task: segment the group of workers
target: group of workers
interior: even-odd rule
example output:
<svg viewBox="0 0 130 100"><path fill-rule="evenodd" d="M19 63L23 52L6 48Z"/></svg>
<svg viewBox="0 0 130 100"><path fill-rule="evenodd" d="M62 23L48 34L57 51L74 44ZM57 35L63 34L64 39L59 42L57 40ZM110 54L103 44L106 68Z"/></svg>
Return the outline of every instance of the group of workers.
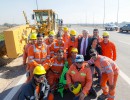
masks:
<svg viewBox="0 0 130 100"><path fill-rule="evenodd" d="M85 97L88 96L93 85L93 78L94 74L98 76L98 79L97 86L100 86L103 92L98 98L100 100L114 100L116 84L119 72L119 68L118 67L114 61L116 60L116 47L114 43L109 40L109 33L105 31L102 36L104 37L99 37L99 30L94 28L92 36L91 33L90 35L88 30L83 30L82 33L77 36L77 32L73 29L69 31L68 27L64 27L62 32L61 32L57 34L56 35L54 31L50 31L48 35L48 38L44 38L42 34L31 33L30 37L29 42L25 47L24 49L23 60L23 65L26 66L27 76L27 80L19 96L19 100L50 100L54 100L54 96L52 91L51 91L55 86L55 84L59 83L60 77L63 71L64 66L66 61L67 63L68 61L68 70L66 74L66 82L67 86L64 87L69 90L75 95L75 97L79 100L84 100Z"/></svg>

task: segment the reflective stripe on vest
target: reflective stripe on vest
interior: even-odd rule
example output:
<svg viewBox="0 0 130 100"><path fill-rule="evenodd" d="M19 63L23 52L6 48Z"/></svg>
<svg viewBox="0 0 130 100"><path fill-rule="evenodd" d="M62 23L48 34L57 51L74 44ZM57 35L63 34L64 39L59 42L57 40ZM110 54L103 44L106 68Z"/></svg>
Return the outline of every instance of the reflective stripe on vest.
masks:
<svg viewBox="0 0 130 100"><path fill-rule="evenodd" d="M55 53L53 52L55 51L50 51L51 54Z"/></svg>
<svg viewBox="0 0 130 100"><path fill-rule="evenodd" d="M61 64L54 63L53 66L63 66L65 64L61 63Z"/></svg>
<svg viewBox="0 0 130 100"><path fill-rule="evenodd" d="M28 56L29 59L33 59L35 57L33 56Z"/></svg>
<svg viewBox="0 0 130 100"><path fill-rule="evenodd" d="M71 71L72 74L75 74L75 71Z"/></svg>
<svg viewBox="0 0 130 100"><path fill-rule="evenodd" d="M110 98L114 99L116 97L114 96L110 96L112 95L108 94L108 98Z"/></svg>
<svg viewBox="0 0 130 100"><path fill-rule="evenodd" d="M102 61L107 57L104 57L100 58L101 71L103 73L107 72L105 73L111 73L112 71L113 70L108 70L108 68L113 67L111 65L103 67L105 66L102 65Z"/></svg>
<svg viewBox="0 0 130 100"><path fill-rule="evenodd" d="M54 49L59 48L64 48L62 47L56 46L56 43L54 43Z"/></svg>
<svg viewBox="0 0 130 100"><path fill-rule="evenodd" d="M45 48L44 50L37 50L35 45L33 45L34 52L41 52L46 53L46 52Z"/></svg>
<svg viewBox="0 0 130 100"><path fill-rule="evenodd" d="M37 61L41 62L40 61L42 62L46 60L46 58L44 58L38 59L40 58L36 58L33 60Z"/></svg>
<svg viewBox="0 0 130 100"><path fill-rule="evenodd" d="M34 61L35 60L29 60L28 62L30 63Z"/></svg>
<svg viewBox="0 0 130 100"><path fill-rule="evenodd" d="M86 73L80 73L81 76L86 76Z"/></svg>

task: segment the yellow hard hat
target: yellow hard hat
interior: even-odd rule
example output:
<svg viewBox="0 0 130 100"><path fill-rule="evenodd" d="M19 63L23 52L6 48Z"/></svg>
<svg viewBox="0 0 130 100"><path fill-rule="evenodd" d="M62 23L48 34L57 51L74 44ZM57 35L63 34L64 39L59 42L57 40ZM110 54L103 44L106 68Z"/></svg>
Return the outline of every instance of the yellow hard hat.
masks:
<svg viewBox="0 0 130 100"><path fill-rule="evenodd" d="M68 31L69 30L68 27L64 27L63 30L64 31Z"/></svg>
<svg viewBox="0 0 130 100"><path fill-rule="evenodd" d="M76 96L81 90L81 84L78 82L75 83L75 84L71 86L72 93L73 92Z"/></svg>
<svg viewBox="0 0 130 100"><path fill-rule="evenodd" d="M78 49L76 48L72 48L71 51L72 52L78 53Z"/></svg>
<svg viewBox="0 0 130 100"><path fill-rule="evenodd" d="M51 31L50 30L49 35L54 36L55 35L55 31L53 31L55 30Z"/></svg>
<svg viewBox="0 0 130 100"><path fill-rule="evenodd" d="M109 32L105 31L104 33L103 31L103 36L109 36Z"/></svg>
<svg viewBox="0 0 130 100"><path fill-rule="evenodd" d="M76 35L76 31L75 30L71 30L70 33L70 35Z"/></svg>
<svg viewBox="0 0 130 100"><path fill-rule="evenodd" d="M46 72L43 66L41 65L39 65L35 67L33 73L34 74L39 75L46 74Z"/></svg>
<svg viewBox="0 0 130 100"><path fill-rule="evenodd" d="M36 33L32 33L30 37L30 39L37 39L37 34Z"/></svg>

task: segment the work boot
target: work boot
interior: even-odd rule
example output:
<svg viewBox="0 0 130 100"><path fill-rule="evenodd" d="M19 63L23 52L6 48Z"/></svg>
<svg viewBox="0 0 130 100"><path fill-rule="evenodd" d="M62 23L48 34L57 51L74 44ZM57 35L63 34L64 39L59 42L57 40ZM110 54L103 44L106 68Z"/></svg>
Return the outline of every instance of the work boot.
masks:
<svg viewBox="0 0 130 100"><path fill-rule="evenodd" d="M91 87L90 91L89 92L90 95L94 97L92 98L96 98L97 97L97 93L95 89L93 88L95 87Z"/></svg>
<svg viewBox="0 0 130 100"><path fill-rule="evenodd" d="M96 87L101 88L101 87L100 83L97 83Z"/></svg>
<svg viewBox="0 0 130 100"><path fill-rule="evenodd" d="M97 100L107 100L105 99L109 97L108 96L103 94L101 94L98 98Z"/></svg>

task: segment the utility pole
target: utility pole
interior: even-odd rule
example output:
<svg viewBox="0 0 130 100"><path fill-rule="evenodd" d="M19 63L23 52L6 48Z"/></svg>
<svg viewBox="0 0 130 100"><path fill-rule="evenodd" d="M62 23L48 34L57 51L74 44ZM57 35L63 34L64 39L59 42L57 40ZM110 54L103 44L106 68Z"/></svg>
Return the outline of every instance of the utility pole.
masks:
<svg viewBox="0 0 130 100"><path fill-rule="evenodd" d="M103 23L103 27L104 29L105 17L105 0L104 1L104 12Z"/></svg>
<svg viewBox="0 0 130 100"><path fill-rule="evenodd" d="M37 0L36 1L37 11L38 9L38 4Z"/></svg>
<svg viewBox="0 0 130 100"><path fill-rule="evenodd" d="M95 14L93 12L93 27L94 29L95 22L94 17L95 19Z"/></svg>
<svg viewBox="0 0 130 100"><path fill-rule="evenodd" d="M117 11L117 24L118 26L118 21L119 9L119 0L118 0L118 4Z"/></svg>

